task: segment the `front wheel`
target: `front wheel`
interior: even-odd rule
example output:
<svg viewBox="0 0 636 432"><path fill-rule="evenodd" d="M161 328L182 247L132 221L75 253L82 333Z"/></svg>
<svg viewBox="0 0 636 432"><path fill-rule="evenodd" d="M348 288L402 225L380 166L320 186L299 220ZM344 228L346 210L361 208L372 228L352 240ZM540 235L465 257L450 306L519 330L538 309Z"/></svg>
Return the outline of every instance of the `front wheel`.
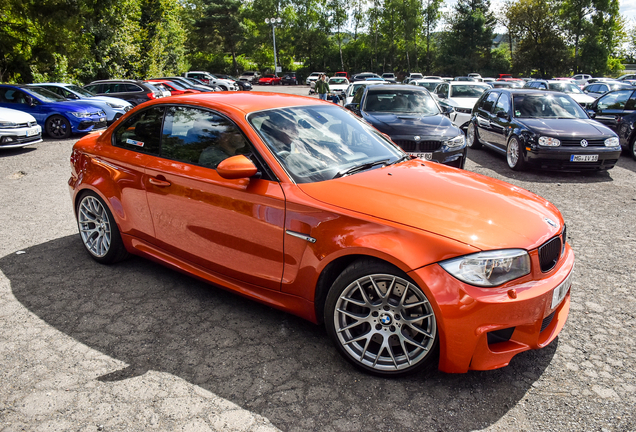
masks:
<svg viewBox="0 0 636 432"><path fill-rule="evenodd" d="M377 261L364 259L355 262L350 266L336 279L327 296L324 317L327 330L338 351L350 362L363 371L382 376L398 376L414 372L426 366L434 365L437 355L436 347L438 339L436 318L432 306L423 291L404 273L391 265Z"/></svg>
<svg viewBox="0 0 636 432"><path fill-rule="evenodd" d="M45 127L46 132L51 138L60 139L65 139L71 136L71 126L69 121L64 117L60 115L55 115L50 117L46 120Z"/></svg>
<svg viewBox="0 0 636 432"><path fill-rule="evenodd" d="M519 141L517 137L512 137L509 141L507 146L506 157L508 165L510 168L516 171L521 171L525 169L525 161L523 156L521 147Z"/></svg>
<svg viewBox="0 0 636 432"><path fill-rule="evenodd" d="M104 264L110 264L121 260L127 257L128 253L124 246L116 223L110 210L99 196L92 192L86 192L81 198L78 203L76 211L76 215L78 227L83 244L93 259Z"/></svg>
<svg viewBox="0 0 636 432"><path fill-rule="evenodd" d="M482 145L479 141L477 134L477 130L474 124L474 123L471 122L468 127L467 132L466 140L467 142L467 146L472 149L479 149L483 146Z"/></svg>

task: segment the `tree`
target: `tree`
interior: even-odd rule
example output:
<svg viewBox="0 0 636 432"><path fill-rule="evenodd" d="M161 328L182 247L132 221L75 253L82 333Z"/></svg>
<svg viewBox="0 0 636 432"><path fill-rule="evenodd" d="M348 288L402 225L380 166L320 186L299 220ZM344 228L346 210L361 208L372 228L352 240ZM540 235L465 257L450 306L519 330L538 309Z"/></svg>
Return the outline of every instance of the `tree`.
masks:
<svg viewBox="0 0 636 432"><path fill-rule="evenodd" d="M423 0L422 7L422 16L424 36L426 40L426 61L425 72L429 75L433 62L432 58L431 39L432 33L441 17L440 7L444 0Z"/></svg>

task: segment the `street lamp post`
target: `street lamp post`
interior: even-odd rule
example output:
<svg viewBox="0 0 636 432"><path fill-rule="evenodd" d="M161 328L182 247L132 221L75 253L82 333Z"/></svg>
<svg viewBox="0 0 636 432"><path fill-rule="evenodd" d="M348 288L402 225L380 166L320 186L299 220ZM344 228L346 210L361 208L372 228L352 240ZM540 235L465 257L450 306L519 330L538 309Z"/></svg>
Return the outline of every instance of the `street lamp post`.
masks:
<svg viewBox="0 0 636 432"><path fill-rule="evenodd" d="M266 24L272 24L273 40L274 57L275 69L275 74L274 74L277 78L277 60L276 47L275 32L275 28L276 24L278 24L282 23L282 19L280 17L278 18L266 18L265 21Z"/></svg>

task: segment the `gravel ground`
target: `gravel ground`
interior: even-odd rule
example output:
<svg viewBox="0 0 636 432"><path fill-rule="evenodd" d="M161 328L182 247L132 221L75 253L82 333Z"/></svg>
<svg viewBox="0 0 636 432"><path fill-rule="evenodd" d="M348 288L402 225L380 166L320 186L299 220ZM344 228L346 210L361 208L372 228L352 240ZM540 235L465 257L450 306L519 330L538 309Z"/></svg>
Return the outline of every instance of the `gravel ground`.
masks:
<svg viewBox="0 0 636 432"><path fill-rule="evenodd" d="M636 162L623 155L611 172L587 174L537 172L513 173L503 158L487 150L470 151L466 169L498 178L535 192L557 205L567 221L569 238L577 257L570 318L559 338L543 350L521 353L505 369L456 375L433 372L390 381L358 373L334 351L323 328L244 299L137 257L113 266L98 266L83 250L74 220L67 186L70 150L75 140L47 141L25 149L0 152L0 198L4 207L0 219L0 431L274 431L425 431L432 430L455 431L636 431L636 385L634 332L636 303L632 288L636 273L636 234L632 228L636 207ZM305 95L308 86L269 89Z"/></svg>

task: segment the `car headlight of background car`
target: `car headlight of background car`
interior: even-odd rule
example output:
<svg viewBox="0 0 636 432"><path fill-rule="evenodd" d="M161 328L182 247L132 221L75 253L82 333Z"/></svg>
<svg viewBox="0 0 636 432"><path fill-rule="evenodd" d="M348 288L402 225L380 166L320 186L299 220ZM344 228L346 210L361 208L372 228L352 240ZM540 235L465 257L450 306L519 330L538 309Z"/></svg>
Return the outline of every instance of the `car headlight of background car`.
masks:
<svg viewBox="0 0 636 432"><path fill-rule="evenodd" d="M466 283L482 287L492 287L500 285L530 273L530 258L526 250L519 249L511 249L507 250L486 251L440 262L440 265L449 273L456 278Z"/></svg>
<svg viewBox="0 0 636 432"><path fill-rule="evenodd" d="M606 147L617 147L620 145L619 138L617 137L613 137L605 140L604 143Z"/></svg>
<svg viewBox="0 0 636 432"><path fill-rule="evenodd" d="M0 128L16 128L17 126L17 124L13 122L7 121L0 121Z"/></svg>
<svg viewBox="0 0 636 432"><path fill-rule="evenodd" d="M465 136L462 134L451 139L444 141L444 145L448 147L459 147L464 145L465 143Z"/></svg>
<svg viewBox="0 0 636 432"><path fill-rule="evenodd" d="M77 118L85 118L90 117L90 114L86 112L69 112L69 114L70 114Z"/></svg>
<svg viewBox="0 0 636 432"><path fill-rule="evenodd" d="M105 103L110 107L114 109L123 109L124 107L124 106L108 102Z"/></svg>
<svg viewBox="0 0 636 432"><path fill-rule="evenodd" d="M550 137L541 136L538 140L539 145L541 146L556 147L561 145L560 140Z"/></svg>

